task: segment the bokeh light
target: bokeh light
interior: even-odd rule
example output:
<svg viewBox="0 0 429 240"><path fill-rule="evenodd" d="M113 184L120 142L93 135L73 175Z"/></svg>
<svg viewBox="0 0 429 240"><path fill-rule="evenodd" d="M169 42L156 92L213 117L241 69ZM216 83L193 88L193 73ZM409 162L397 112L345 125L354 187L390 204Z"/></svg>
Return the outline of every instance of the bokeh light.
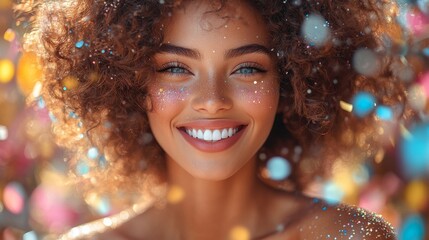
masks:
<svg viewBox="0 0 429 240"><path fill-rule="evenodd" d="M7 185L6 186L3 193L3 198L4 206L11 212L15 214L18 214L22 212L24 207L26 197L25 192L23 187L20 183L14 182L12 182Z"/></svg>
<svg viewBox="0 0 429 240"><path fill-rule="evenodd" d="M15 67L12 61L11 61L7 59L0 59L0 84L3 83L7 83L12 80L13 77L15 73Z"/></svg>
<svg viewBox="0 0 429 240"><path fill-rule="evenodd" d="M39 66L37 62L37 58L35 54L30 52L26 52L28 53L23 53L18 63L17 70L17 77L16 75L18 86L19 88L24 95L27 95L32 92L34 85L40 80L42 75Z"/></svg>
<svg viewBox="0 0 429 240"><path fill-rule="evenodd" d="M376 120L377 129L369 134L359 133L353 135L351 130L345 128L344 137L350 145L349 154L339 165L334 157L319 165L300 155L307 150L298 145L282 149L279 156L261 152L257 154L261 161L262 179L282 189L298 189L294 182L301 172L331 169L326 175L311 175L309 187L303 190L312 197L325 199L329 204L345 203L358 206L380 214L396 228L399 240L418 239L428 239L429 215L429 15L429 0L392 0L392 8L385 10L390 13L398 12L397 17L384 16L386 21L399 21L401 29L388 29L392 36L380 35L380 41L387 45L383 48L364 47L353 50L347 58L342 56L338 60L347 62L349 71L359 74L354 83L359 89L355 94L345 93L328 107L340 108L340 114L335 117L335 124L342 123L353 129L357 121ZM63 121L58 113L50 112L46 107L53 103L41 96L43 76L35 52L24 52L19 42L29 30L31 21L13 19L12 0L0 0L0 208L0 239L10 237L17 233L21 235L19 239L29 240L42 239L46 232L63 232L73 226L86 223L102 216L110 216L122 209L134 205L130 201L125 204L103 194L93 194L83 195L79 185L75 190L64 185L70 181L69 174L79 176L85 184L97 181L93 176L97 169L106 170L111 164L107 159L108 153L94 145L80 149L82 156L69 166L70 157L54 144L51 130L62 131L57 124ZM303 18L298 34L306 55L340 47L352 47L355 42L334 31L332 16L309 10ZM384 76L397 78L406 90L396 98L405 105L395 105L385 99L396 93L389 88L377 90L367 86L383 80ZM70 75L58 80L64 92L73 95L73 91L82 87L80 77L96 83L104 73L95 71L86 76ZM96 54L112 54L114 50L107 46L94 49L95 44L82 36L71 43L71 51L78 54L89 52ZM169 204L180 204L187 197L183 186L172 185L161 191ZM245 240L251 239L251 230L243 226L235 226L229 233L229 239ZM83 130L84 125L75 111L65 107L67 120L73 121L77 129ZM396 58L391 67L392 77L381 71L386 56ZM383 149L369 150L378 145L377 137L388 132L393 134L383 144ZM337 66L324 66L321 60L311 71L338 71ZM144 145L156 140L151 134L143 133L141 140ZM75 136L76 141L88 141L87 133L83 131ZM363 37L378 30L369 26L361 32ZM403 119L398 118L402 111L406 112L411 109L416 112ZM341 86L341 76L336 76L331 79L333 85ZM293 0L291 7L302 8L303 0ZM287 56L287 52L273 49L279 58ZM309 95L317 98L318 89L315 84ZM117 194L120 200L127 190L118 189ZM106 121L99 124L105 128L111 128L112 124ZM356 152L357 145L368 150ZM132 193L133 201L140 198ZM106 174L106 178L118 177ZM113 221L106 220L109 226Z"/></svg>
<svg viewBox="0 0 429 240"><path fill-rule="evenodd" d="M305 18L301 29L302 34L307 43L311 45L312 46L321 46L323 45L329 40L330 36L329 23L321 16L317 14L311 14Z"/></svg>
<svg viewBox="0 0 429 240"><path fill-rule="evenodd" d="M249 240L250 238L250 234L248 229L242 226L237 226L233 228L232 227L232 231L231 229L229 240Z"/></svg>
<svg viewBox="0 0 429 240"><path fill-rule="evenodd" d="M362 48L357 50L354 54L353 59L353 66L356 71L361 74L367 76L372 76L376 75L379 71L381 64L379 58L372 50L366 48Z"/></svg>
<svg viewBox="0 0 429 240"><path fill-rule="evenodd" d="M425 228L424 221L421 216L417 215L412 215L408 217L407 217L404 222L399 232L399 240L412 240L410 239L417 240L423 240L424 238L425 232Z"/></svg>
<svg viewBox="0 0 429 240"><path fill-rule="evenodd" d="M274 157L269 159L267 163L268 177L273 180L283 180L288 177L291 173L291 168L290 164L285 158L281 157Z"/></svg>
<svg viewBox="0 0 429 240"><path fill-rule="evenodd" d="M429 123L420 123L410 129L410 136L402 139L401 148L400 147L402 165L404 170L404 174L411 179L418 178L426 175L429 171Z"/></svg>
<svg viewBox="0 0 429 240"><path fill-rule="evenodd" d="M353 108L353 112L356 116L360 117L364 117L368 115L375 107L376 100L375 99L373 95L367 92L359 92L353 97L352 102Z"/></svg>

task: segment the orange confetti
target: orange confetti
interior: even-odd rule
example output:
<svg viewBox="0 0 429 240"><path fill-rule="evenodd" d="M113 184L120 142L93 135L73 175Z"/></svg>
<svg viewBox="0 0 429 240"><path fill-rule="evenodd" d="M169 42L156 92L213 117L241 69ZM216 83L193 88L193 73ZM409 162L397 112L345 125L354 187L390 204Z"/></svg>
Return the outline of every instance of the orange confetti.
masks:
<svg viewBox="0 0 429 240"><path fill-rule="evenodd" d="M18 86L21 91L25 96L31 93L35 84L42 78L42 73L40 68L37 63L37 56L31 52L23 53L23 54L18 63L17 70L17 80Z"/></svg>
<svg viewBox="0 0 429 240"><path fill-rule="evenodd" d="M4 34L4 39L7 41L11 42L15 39L16 35L14 31L11 29L7 29L5 33Z"/></svg>

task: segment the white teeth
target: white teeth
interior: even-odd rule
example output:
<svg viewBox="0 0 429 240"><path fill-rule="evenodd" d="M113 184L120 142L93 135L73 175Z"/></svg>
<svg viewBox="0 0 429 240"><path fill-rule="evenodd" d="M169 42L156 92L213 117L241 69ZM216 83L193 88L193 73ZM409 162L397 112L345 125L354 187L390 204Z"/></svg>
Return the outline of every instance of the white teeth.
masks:
<svg viewBox="0 0 429 240"><path fill-rule="evenodd" d="M215 142L232 136L238 132L238 128L227 128L223 129L217 129L213 130L205 129L187 129L185 130L187 134L194 138L196 138L210 142Z"/></svg>
<svg viewBox="0 0 429 240"><path fill-rule="evenodd" d="M212 139L213 141L217 141L221 139L221 134L220 130L214 130L212 135Z"/></svg>
<svg viewBox="0 0 429 240"><path fill-rule="evenodd" d="M228 130L227 129L223 129L222 132L222 139L224 139L228 137Z"/></svg>
<svg viewBox="0 0 429 240"><path fill-rule="evenodd" d="M211 141L212 139L212 132L209 130L205 130L204 133L204 140L207 141Z"/></svg>
<svg viewBox="0 0 429 240"><path fill-rule="evenodd" d="M202 130L198 130L197 133L197 138L201 139L205 139L204 138Z"/></svg>

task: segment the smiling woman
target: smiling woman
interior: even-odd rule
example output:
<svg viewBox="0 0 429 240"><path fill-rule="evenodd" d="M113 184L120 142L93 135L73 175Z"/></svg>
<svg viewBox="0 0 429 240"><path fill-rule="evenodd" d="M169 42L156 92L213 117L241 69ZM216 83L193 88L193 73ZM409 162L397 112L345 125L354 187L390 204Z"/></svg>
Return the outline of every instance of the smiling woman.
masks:
<svg viewBox="0 0 429 240"><path fill-rule="evenodd" d="M394 231L381 218L361 209L330 203L304 195L300 191L318 174L329 168L332 161L353 148L357 156L370 157L382 143L370 133L375 127L369 124L374 118L356 119L341 109L340 100L348 100L358 91L389 93L378 100L384 104L402 104L405 99L403 88L388 68L389 58L382 53L389 51L376 39L382 30L396 26L383 16L391 4L378 1L256 1L234 0L208 1L100 1L81 0L77 1L29 1L20 5L31 9L35 15L34 28L25 38L26 49L37 51L44 71L43 96L55 118L54 125L59 144L70 150L69 162L85 194L110 194L120 192L121 197L130 196L156 203L137 212L135 207L123 213L72 229L60 239L96 238L106 239L395 239ZM378 56L371 66L360 66L358 71L353 68L355 53L363 48ZM400 119L407 109L404 105L396 116ZM169 191L158 191L160 186L165 186Z"/></svg>

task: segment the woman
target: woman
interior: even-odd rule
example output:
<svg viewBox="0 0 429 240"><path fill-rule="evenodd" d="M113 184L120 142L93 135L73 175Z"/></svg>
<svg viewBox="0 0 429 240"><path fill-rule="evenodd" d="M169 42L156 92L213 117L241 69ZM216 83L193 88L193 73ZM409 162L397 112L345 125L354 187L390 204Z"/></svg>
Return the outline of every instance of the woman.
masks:
<svg viewBox="0 0 429 240"><path fill-rule="evenodd" d="M47 1L34 6L36 17L34 30L26 38L27 49L38 51L44 69L43 96L55 117L54 128L62 145L80 153L70 159L74 172L87 186L87 191L102 193L119 191L149 194L158 202L144 211L122 217L121 224L113 224L113 217L86 228L76 228L63 235L63 239L77 238L120 239L395 239L395 234L391 227L380 218L366 211L342 205L335 205L303 195L297 191L285 191L274 187L283 181L296 183L288 190L299 190L311 179L311 175L329 166L330 161L357 142L355 132L362 134L371 130L369 117L356 120L340 109L339 100L349 100L357 91L382 92L394 85L398 85L379 101L386 104L399 101L392 96L401 96L401 88L380 57L372 71L368 66L356 71L352 66L354 53L361 49L383 49L377 39L380 30L388 24L383 17L384 5L378 2L342 1L247 1L241 0L219 1L82 1L55 3ZM278 174L264 165L277 160L277 166L292 166L293 174ZM159 194L156 187L166 183L168 194ZM368 136L367 142L378 140Z"/></svg>

